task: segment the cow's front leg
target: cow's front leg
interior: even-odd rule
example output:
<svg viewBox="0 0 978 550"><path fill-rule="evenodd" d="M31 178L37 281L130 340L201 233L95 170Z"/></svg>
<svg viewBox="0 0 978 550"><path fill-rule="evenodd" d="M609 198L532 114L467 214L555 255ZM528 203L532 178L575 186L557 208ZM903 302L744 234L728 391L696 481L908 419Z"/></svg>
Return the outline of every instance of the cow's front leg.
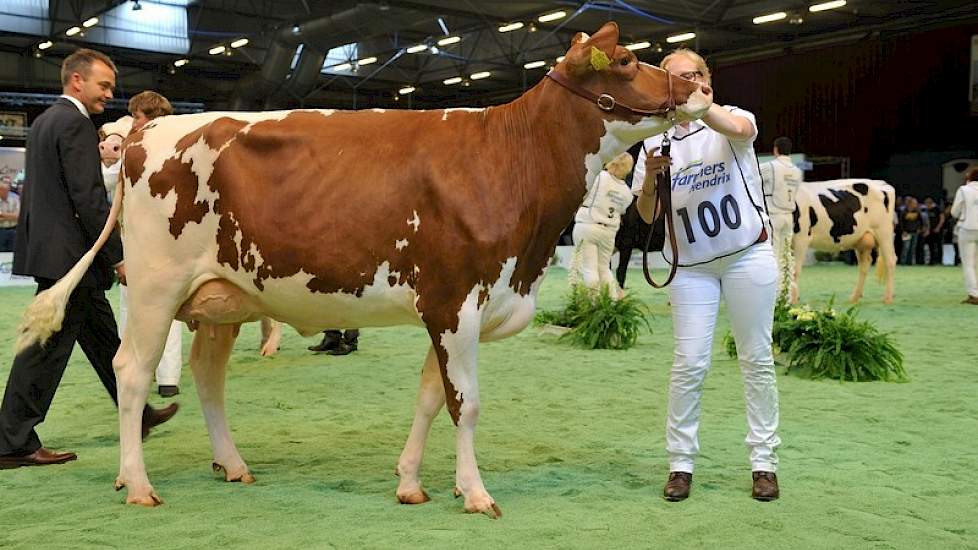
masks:
<svg viewBox="0 0 978 550"><path fill-rule="evenodd" d="M226 418L224 403L226 366L240 325L217 325L202 323L195 334L190 357L190 362L212 446L214 471L223 472L226 481L253 483L255 480L237 450L229 430Z"/></svg>
<svg viewBox="0 0 978 550"><path fill-rule="evenodd" d="M459 316L456 330L446 330L438 334L433 334L434 346L442 375L448 409L456 426L456 444L457 458L455 495L464 497L464 510L469 513L484 513L494 518L501 516L501 511L485 488L477 465L474 440L480 405L477 372L477 351L481 323L473 298L466 301Z"/></svg>
<svg viewBox="0 0 978 550"><path fill-rule="evenodd" d="M430 348L424 364L421 383L416 406L416 413L408 439L397 463L396 474L400 477L396 493L399 502L405 504L418 504L426 502L430 499L422 487L419 475L425 444L434 418L445 403L445 393L437 357L434 348Z"/></svg>

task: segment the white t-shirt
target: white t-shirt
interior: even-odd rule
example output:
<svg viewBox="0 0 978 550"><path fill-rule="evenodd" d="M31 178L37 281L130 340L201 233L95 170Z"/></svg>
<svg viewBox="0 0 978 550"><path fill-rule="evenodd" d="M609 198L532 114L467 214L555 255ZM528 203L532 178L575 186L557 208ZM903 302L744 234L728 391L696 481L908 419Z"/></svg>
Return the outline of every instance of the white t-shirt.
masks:
<svg viewBox="0 0 978 550"><path fill-rule="evenodd" d="M767 207L769 213L791 214L795 208L795 195L800 184L803 180L802 171L792 163L790 157L782 155L770 161L760 165L760 172L763 188L763 193Z"/></svg>
<svg viewBox="0 0 978 550"><path fill-rule="evenodd" d="M958 219L958 226L963 229L972 230L978 230L978 181L971 181L959 188L956 193L954 201L952 205L951 214Z"/></svg>
<svg viewBox="0 0 978 550"><path fill-rule="evenodd" d="M603 169L575 215L575 223L598 223L617 230L620 225L621 216L632 202L632 196L628 185Z"/></svg>
<svg viewBox="0 0 978 550"><path fill-rule="evenodd" d="M760 174L753 146L757 133L755 116L748 111L727 104L723 108L733 114L749 119L754 126L754 133L748 140L732 140L710 128L700 121L692 121L687 129L678 126L668 131L671 140L672 212L678 248L678 266L689 266L703 263L741 251L756 243L762 231L769 223L764 207ZM633 193L639 193L645 176L644 168L646 152L661 146L662 135L646 139L637 161L633 178ZM663 255L670 263L675 256L667 239Z"/></svg>

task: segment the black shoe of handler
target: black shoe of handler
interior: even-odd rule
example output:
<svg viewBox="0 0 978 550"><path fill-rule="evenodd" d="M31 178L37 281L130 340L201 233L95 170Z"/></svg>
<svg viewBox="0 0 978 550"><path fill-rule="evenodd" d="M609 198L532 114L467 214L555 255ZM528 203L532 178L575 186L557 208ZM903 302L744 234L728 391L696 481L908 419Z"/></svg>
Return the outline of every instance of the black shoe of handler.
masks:
<svg viewBox="0 0 978 550"><path fill-rule="evenodd" d="M324 352L328 352L337 348L342 342L341 332L330 330L324 332L323 340L318 344L308 347L308 350L319 353Z"/></svg>
<svg viewBox="0 0 978 550"><path fill-rule="evenodd" d="M347 355L357 350L358 346L356 341L349 343L345 342L341 342L334 348L326 351L327 354L337 356L343 355Z"/></svg>

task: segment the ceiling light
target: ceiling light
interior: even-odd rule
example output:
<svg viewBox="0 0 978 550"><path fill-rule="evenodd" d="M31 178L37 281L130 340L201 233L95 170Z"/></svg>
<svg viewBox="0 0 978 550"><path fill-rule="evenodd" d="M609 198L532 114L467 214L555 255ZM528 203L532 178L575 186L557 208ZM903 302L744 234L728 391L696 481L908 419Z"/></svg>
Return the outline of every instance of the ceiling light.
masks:
<svg viewBox="0 0 978 550"><path fill-rule="evenodd" d="M660 43L656 43L655 46L655 50L658 54L659 53L663 52L663 48L661 44Z"/></svg>
<svg viewBox="0 0 978 550"><path fill-rule="evenodd" d="M225 52L227 48L223 45L219 45L208 50L209 54L213 55L217 55Z"/></svg>
<svg viewBox="0 0 978 550"><path fill-rule="evenodd" d="M429 52L432 54L436 54L440 53L440 51L437 47L437 46L432 45L431 47L430 45Z"/></svg>
<svg viewBox="0 0 978 550"><path fill-rule="evenodd" d="M443 80L443 84L448 85L453 85L462 82L462 78L457 76L453 77Z"/></svg>
<svg viewBox="0 0 978 550"><path fill-rule="evenodd" d="M457 36L451 36L438 40L437 43L440 46L445 46L457 43L461 41L461 38Z"/></svg>
<svg viewBox="0 0 978 550"><path fill-rule="evenodd" d="M498 27L498 32L503 33L513 31L523 28L524 24L521 22L516 22Z"/></svg>
<svg viewBox="0 0 978 550"><path fill-rule="evenodd" d="M412 46L406 49L406 53L413 54L420 53L428 48L428 46L424 44L417 44L419 45Z"/></svg>
<svg viewBox="0 0 978 550"><path fill-rule="evenodd" d="M563 62L565 58L565 56L560 56L556 58L556 62L559 63Z"/></svg>
<svg viewBox="0 0 978 550"><path fill-rule="evenodd" d="M250 39L246 38L241 38L232 42L231 42L230 46L233 48L237 48L242 47L248 44Z"/></svg>
<svg viewBox="0 0 978 550"><path fill-rule="evenodd" d="M70 28L65 32L66 36L73 36L81 32L81 28L77 26L74 26Z"/></svg>
<svg viewBox="0 0 978 550"><path fill-rule="evenodd" d="M332 67L332 70L337 72L348 71L353 68L351 63L341 63L343 64L336 65Z"/></svg>
<svg viewBox="0 0 978 550"><path fill-rule="evenodd" d="M185 58L181 59L179 59L175 61L173 65L176 67L181 67L189 63L189 60Z"/></svg>
<svg viewBox="0 0 978 550"><path fill-rule="evenodd" d="M99 18L97 17L92 17L83 22L82 26L86 28L87 28L91 27L95 25L99 22Z"/></svg>
<svg viewBox="0 0 978 550"><path fill-rule="evenodd" d="M802 15L797 13L792 15L791 15L789 19L789 23L793 25L799 25L804 23L804 19Z"/></svg>
<svg viewBox="0 0 978 550"><path fill-rule="evenodd" d="M542 15L537 18L538 21L542 23L557 20L566 17L566 12L561 10L562 11L558 11Z"/></svg>
<svg viewBox="0 0 978 550"><path fill-rule="evenodd" d="M816 4L809 7L809 11L813 13L832 9L844 6L847 4L846 0L835 0L832 1Z"/></svg>
<svg viewBox="0 0 978 550"><path fill-rule="evenodd" d="M651 47L651 43L647 41L643 41L624 46L625 48L631 51L639 50L644 49Z"/></svg>
<svg viewBox="0 0 978 550"><path fill-rule="evenodd" d="M36 47L41 50L45 50L53 46L53 42L49 40L41 43Z"/></svg>
<svg viewBox="0 0 978 550"><path fill-rule="evenodd" d="M666 41L669 43L675 43L685 41L693 38L697 35L692 32L684 33L667 37Z"/></svg>
<svg viewBox="0 0 978 550"><path fill-rule="evenodd" d="M540 60L538 61L534 61L526 63L523 65L524 69L532 69L544 66L547 62Z"/></svg>
<svg viewBox="0 0 978 550"><path fill-rule="evenodd" d="M398 90L398 94L401 95L405 95L413 93L416 89L416 88L412 86L408 86Z"/></svg>
<svg viewBox="0 0 978 550"><path fill-rule="evenodd" d="M368 65L377 62L378 58L376 57L370 56L372 57L368 57L360 59L356 62L358 66Z"/></svg>
<svg viewBox="0 0 978 550"><path fill-rule="evenodd" d="M781 20L787 17L787 12L777 12L771 14L759 16L753 18L753 24L761 24Z"/></svg>
<svg viewBox="0 0 978 550"><path fill-rule="evenodd" d="M484 72L478 72L471 75L469 76L473 80L478 80L486 78L490 76L491 76L491 72L487 71L482 71Z"/></svg>

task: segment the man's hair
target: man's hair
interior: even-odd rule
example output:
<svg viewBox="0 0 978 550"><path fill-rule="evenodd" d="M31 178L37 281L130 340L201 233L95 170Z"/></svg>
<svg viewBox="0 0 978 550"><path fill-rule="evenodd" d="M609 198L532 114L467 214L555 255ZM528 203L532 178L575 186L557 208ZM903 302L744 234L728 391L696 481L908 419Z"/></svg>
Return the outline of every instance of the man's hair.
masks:
<svg viewBox="0 0 978 550"><path fill-rule="evenodd" d="M117 72L116 66L110 58L104 53L95 50L84 48L77 50L64 59L61 68L61 80L63 86L67 86L73 73L77 72L87 79L94 61L100 61L109 67L114 73Z"/></svg>
<svg viewBox="0 0 978 550"><path fill-rule="evenodd" d="M163 96L156 92L147 90L139 93L131 98L128 105L129 112L135 114L136 111L141 111L147 118L151 120L161 116L173 114L173 108L170 102Z"/></svg>
<svg viewBox="0 0 978 550"><path fill-rule="evenodd" d="M790 155L792 151L793 144L791 139L782 135L774 140L773 146L778 149L779 153L783 155Z"/></svg>
<svg viewBox="0 0 978 550"><path fill-rule="evenodd" d="M967 171L966 174L965 181L968 182L974 181L978 181L978 166L976 166Z"/></svg>

